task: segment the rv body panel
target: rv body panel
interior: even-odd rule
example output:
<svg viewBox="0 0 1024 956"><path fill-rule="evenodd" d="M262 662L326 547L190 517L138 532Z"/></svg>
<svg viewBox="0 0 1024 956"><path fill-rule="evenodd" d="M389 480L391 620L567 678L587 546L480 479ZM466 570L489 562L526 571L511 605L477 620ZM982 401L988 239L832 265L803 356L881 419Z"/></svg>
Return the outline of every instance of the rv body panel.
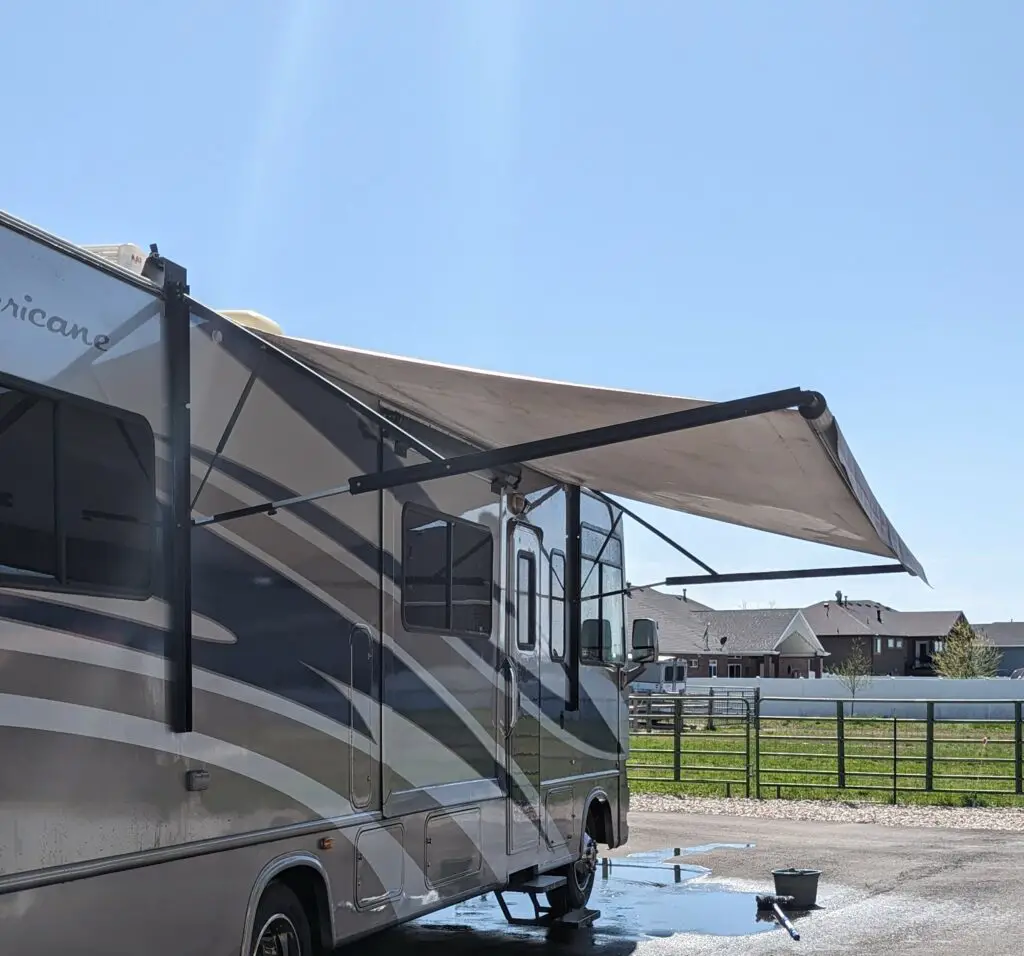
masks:
<svg viewBox="0 0 1024 956"><path fill-rule="evenodd" d="M106 953L177 952L183 938L196 953L238 953L262 889L272 876L302 871L322 888L324 940L343 941L504 885L511 872L552 870L577 858L589 805L599 799L613 814L609 843L623 834L618 780L624 769L617 668L611 660L576 666L564 561L571 550L566 488L526 468L514 493L469 475L354 497L343 494L191 529L191 664L187 688L170 663L181 650L171 629L171 459L166 312L159 288L24 229L0 227L0 430L29 478L5 471L0 486L34 535L49 506L50 539L61 543L51 581L5 552L0 570L0 736L6 757L0 780L0 935L4 950L37 956L69 948L82 931L102 935ZM259 337L190 300L190 500L197 519L341 485L355 475L429 460L389 428L394 410L284 355ZM441 455L457 454L466 444L423 423L402 421ZM174 733L170 715L188 690L192 729ZM602 504L590 519L592 529L611 528L615 517ZM47 564L49 544L22 562ZM447 562L432 565L443 534ZM107 469L88 472L89 452ZM33 484L46 492L30 509ZM63 474L46 472L47 454Z"/></svg>

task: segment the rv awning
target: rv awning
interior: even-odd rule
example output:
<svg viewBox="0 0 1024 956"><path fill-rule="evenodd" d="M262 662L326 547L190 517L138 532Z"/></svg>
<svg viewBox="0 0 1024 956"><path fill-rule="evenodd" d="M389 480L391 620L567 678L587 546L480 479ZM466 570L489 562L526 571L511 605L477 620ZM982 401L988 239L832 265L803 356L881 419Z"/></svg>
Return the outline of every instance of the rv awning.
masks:
<svg viewBox="0 0 1024 956"><path fill-rule="evenodd" d="M529 464L545 474L635 501L845 549L894 558L912 573L924 578L923 569L892 527L867 484L830 412L810 421L797 411L781 411L547 458ZM274 345L333 380L361 388L395 408L488 450L712 404L685 398L571 384L434 363L276 335L264 335Z"/></svg>

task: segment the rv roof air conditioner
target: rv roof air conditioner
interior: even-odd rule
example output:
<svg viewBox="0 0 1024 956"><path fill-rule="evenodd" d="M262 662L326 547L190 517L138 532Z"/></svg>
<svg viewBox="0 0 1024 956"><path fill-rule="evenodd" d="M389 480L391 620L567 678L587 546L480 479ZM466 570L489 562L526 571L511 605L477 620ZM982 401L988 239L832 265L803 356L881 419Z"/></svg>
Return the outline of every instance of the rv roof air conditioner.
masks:
<svg viewBox="0 0 1024 956"><path fill-rule="evenodd" d="M148 254L140 247L132 243L122 243L124 244L101 245L85 245L80 247L85 251L134 274L141 276Z"/></svg>
<svg viewBox="0 0 1024 956"><path fill-rule="evenodd" d="M108 262L141 277L148 254L140 247L133 243L101 245L83 245L82 249ZM271 319L253 310L216 310L235 324L260 332L284 336L283 328Z"/></svg>
<svg viewBox="0 0 1024 956"><path fill-rule="evenodd" d="M282 327L271 319L257 312L250 310L217 310L219 314L224 316L234 323L251 329L255 331L278 335L285 335Z"/></svg>

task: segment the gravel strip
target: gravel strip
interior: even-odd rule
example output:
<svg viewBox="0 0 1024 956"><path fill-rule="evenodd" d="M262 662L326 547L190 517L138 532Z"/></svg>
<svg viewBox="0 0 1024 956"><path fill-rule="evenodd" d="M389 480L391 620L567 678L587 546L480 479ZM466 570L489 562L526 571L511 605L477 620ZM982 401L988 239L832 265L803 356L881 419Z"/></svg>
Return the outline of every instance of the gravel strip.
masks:
<svg viewBox="0 0 1024 956"><path fill-rule="evenodd" d="M866 823L897 827L920 827L1024 832L1024 810L1017 808L959 808L917 805L894 805L829 801L767 800L762 801L740 798L714 798L633 793L630 798L630 811L684 813L840 823Z"/></svg>

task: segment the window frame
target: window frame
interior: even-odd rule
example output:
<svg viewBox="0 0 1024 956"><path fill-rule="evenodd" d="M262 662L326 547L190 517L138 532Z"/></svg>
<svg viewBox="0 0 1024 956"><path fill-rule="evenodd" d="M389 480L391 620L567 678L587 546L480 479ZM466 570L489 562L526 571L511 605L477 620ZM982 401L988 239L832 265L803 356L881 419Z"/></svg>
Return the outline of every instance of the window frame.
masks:
<svg viewBox="0 0 1024 956"><path fill-rule="evenodd" d="M486 525L445 513L437 509L414 502L408 501L403 504L400 522L402 566L401 577L400 614L403 629L410 633L444 634L477 638L489 640L494 632L494 535ZM488 545L488 627L486 631L469 630L452 626L437 628L408 622L406 594L408 588L406 550L407 517L411 511L417 513L427 521L441 521L447 524L446 545L447 554L446 565L447 578L446 589L446 618L450 626L454 624L453 579L453 542L455 525L461 525L486 534Z"/></svg>
<svg viewBox="0 0 1024 956"><path fill-rule="evenodd" d="M742 678L743 674L742 673L743 668L742 663L727 663L727 676L734 679L738 678ZM736 669L736 675L732 673L733 669Z"/></svg>
<svg viewBox="0 0 1024 956"><path fill-rule="evenodd" d="M0 588L8 588L93 597L109 597L137 601L147 601L157 593L160 562L160 537L161 515L156 482L157 463L155 435L151 424L145 416L137 412L4 373L0 373L0 387L52 403L53 419L50 447L54 457L53 498L54 574L6 572L0 569ZM75 482L64 473L64 456L60 447L61 423L60 407L68 405L107 419L133 424L142 431L147 446L136 450L143 459L146 468L147 487L153 510L151 532L148 552L150 573L145 587L127 587L119 585L67 580L66 544L62 546L61 541L67 537L64 518L65 501L61 495L65 482Z"/></svg>
<svg viewBox="0 0 1024 956"><path fill-rule="evenodd" d="M549 592L548 596L549 612L548 645L549 659L554 662L561 662L565 660L566 656L568 628L566 591L565 582L567 562L565 553L559 549L553 549L549 556ZM554 643L556 612L557 605L560 605L562 626L561 633L561 652L555 654ZM556 583L555 562L556 557L561 561L561 579L557 582L561 593L561 598L555 598L555 587Z"/></svg>
<svg viewBox="0 0 1024 956"><path fill-rule="evenodd" d="M709 678L718 678L718 662L714 659L709 659L707 666L708 666L708 674Z"/></svg>

